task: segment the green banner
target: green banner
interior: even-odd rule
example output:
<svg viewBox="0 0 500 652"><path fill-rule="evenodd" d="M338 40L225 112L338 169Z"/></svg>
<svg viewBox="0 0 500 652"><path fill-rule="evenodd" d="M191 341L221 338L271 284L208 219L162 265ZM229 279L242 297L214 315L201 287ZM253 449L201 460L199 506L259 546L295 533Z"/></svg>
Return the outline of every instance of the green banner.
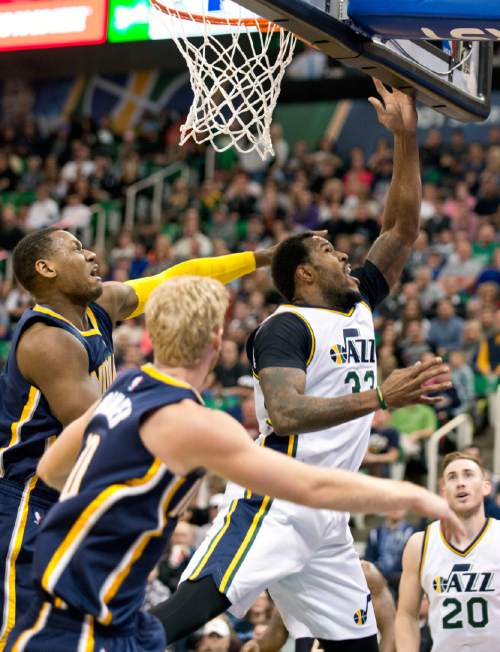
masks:
<svg viewBox="0 0 500 652"><path fill-rule="evenodd" d="M150 5L149 0L109 0L108 42L124 42L150 40L149 29L149 19Z"/></svg>

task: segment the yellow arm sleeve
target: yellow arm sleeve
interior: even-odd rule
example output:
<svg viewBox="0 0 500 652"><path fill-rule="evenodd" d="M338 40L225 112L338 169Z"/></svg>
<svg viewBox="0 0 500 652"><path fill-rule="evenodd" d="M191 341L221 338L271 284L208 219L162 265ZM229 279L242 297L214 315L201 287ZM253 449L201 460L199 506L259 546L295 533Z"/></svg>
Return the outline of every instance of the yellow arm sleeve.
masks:
<svg viewBox="0 0 500 652"><path fill-rule="evenodd" d="M127 281L126 284L132 287L138 297L138 304L136 308L126 319L133 318L143 313L145 304L151 293L158 285L171 278L183 275L190 275L214 278L222 283L226 284L240 277L255 271L256 267L255 255L251 252L244 252L217 257L194 259L183 262L153 276Z"/></svg>

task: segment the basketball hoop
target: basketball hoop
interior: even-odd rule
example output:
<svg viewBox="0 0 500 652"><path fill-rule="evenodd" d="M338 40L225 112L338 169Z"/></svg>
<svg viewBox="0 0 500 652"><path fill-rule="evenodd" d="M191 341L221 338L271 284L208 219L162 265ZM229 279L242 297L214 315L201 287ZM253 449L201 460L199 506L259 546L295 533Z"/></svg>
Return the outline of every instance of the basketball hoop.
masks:
<svg viewBox="0 0 500 652"><path fill-rule="evenodd" d="M286 68L291 61L296 43L296 36L263 18L256 17L237 5L236 16L227 16L222 10L209 12L207 0L150 0L153 7L160 12L162 19L188 66L194 98L186 121L181 127L180 146L191 138L197 143L210 142L216 151L221 152L233 146L240 152L257 151L263 160L274 153L270 133L272 118ZM220 38L222 32L227 33L226 40Z"/></svg>

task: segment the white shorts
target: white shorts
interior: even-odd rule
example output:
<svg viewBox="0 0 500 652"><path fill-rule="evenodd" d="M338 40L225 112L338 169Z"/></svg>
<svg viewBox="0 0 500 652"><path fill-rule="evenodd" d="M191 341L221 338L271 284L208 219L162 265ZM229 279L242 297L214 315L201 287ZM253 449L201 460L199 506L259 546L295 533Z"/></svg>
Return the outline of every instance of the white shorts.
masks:
<svg viewBox="0 0 500 652"><path fill-rule="evenodd" d="M309 637L339 640L364 638L376 634L377 628L370 595L348 525L348 514L326 510L317 510L262 496L247 498L236 498L221 509L213 525L182 576L181 581L211 576L220 590L227 596L232 605L230 611L239 617L243 617L260 593L268 589L291 635L295 638Z"/></svg>

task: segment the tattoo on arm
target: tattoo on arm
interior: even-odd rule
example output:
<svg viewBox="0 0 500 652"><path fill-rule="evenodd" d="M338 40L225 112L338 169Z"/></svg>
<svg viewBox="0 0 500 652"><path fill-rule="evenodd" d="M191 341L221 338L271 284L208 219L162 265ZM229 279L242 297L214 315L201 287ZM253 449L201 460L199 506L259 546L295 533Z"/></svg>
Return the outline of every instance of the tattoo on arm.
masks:
<svg viewBox="0 0 500 652"><path fill-rule="evenodd" d="M265 402L273 428L276 434L285 436L294 433L301 433L312 432L335 426L366 415L376 410L378 406L378 399L375 391L360 392L332 398L309 396L304 396L306 375L301 369L269 367L260 371L260 383L264 396Z"/></svg>
<svg viewBox="0 0 500 652"><path fill-rule="evenodd" d="M368 253L367 259L375 265L376 265L385 278L390 289L396 284L400 277L407 260L411 252L411 246L401 239L393 229L382 233L373 244Z"/></svg>

